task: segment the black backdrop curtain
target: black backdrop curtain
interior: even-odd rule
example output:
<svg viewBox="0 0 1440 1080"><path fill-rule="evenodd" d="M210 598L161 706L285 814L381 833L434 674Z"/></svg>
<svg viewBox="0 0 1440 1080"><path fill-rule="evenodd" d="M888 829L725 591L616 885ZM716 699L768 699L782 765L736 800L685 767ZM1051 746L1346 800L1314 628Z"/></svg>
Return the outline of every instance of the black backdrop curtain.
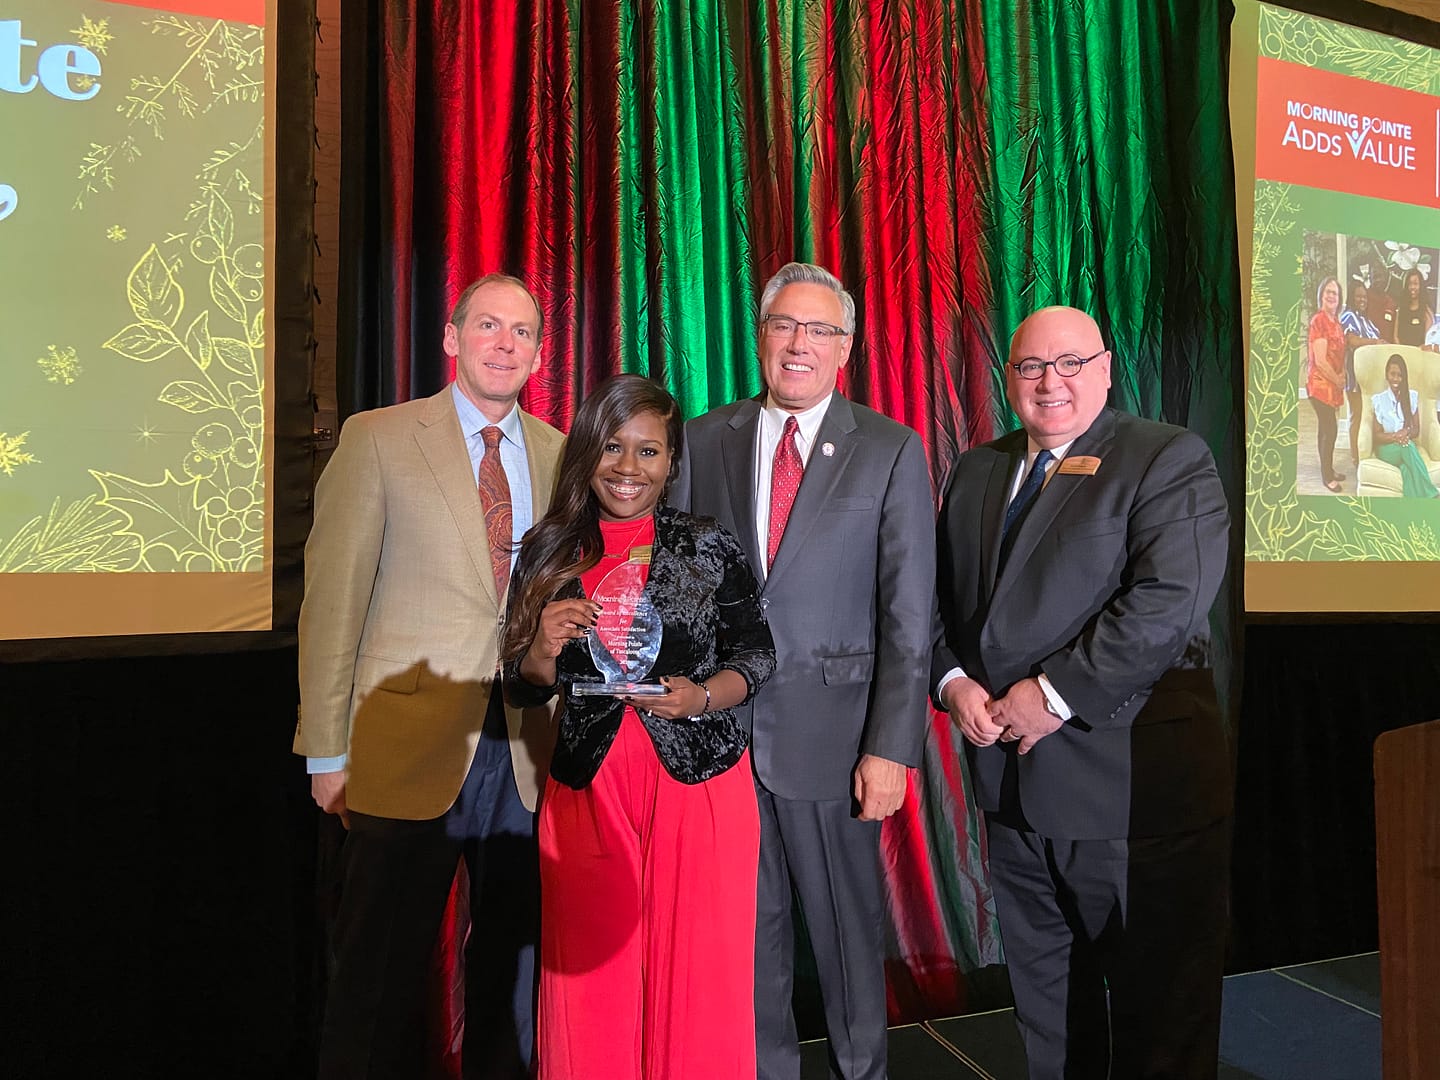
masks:
<svg viewBox="0 0 1440 1080"><path fill-rule="evenodd" d="M1313 621L1307 624L1260 624L1246 628L1245 673L1239 726L1233 886L1232 970L1249 970L1373 950L1377 947L1372 746L1382 732L1440 717L1440 627L1433 623L1371 621L1362 624Z"/></svg>
<svg viewBox="0 0 1440 1080"><path fill-rule="evenodd" d="M316 819L302 767L289 752L297 702L293 646L245 653L0 665L0 814L6 825L0 1069L10 1077L259 1078L312 1075L318 936L315 914Z"/></svg>

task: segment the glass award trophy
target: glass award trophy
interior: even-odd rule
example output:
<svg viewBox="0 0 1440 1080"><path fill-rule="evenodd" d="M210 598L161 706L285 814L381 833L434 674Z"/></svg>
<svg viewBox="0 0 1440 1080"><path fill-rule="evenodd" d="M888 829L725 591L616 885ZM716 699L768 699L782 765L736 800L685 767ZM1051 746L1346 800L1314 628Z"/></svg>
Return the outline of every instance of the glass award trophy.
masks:
<svg viewBox="0 0 1440 1080"><path fill-rule="evenodd" d="M571 691L580 696L661 696L669 690L659 681L645 681L659 654L663 630L660 617L649 597L644 592L645 568L649 561L650 547L632 549L629 559L608 572L590 598L603 605L596 625L590 632L589 646L592 659L601 676L599 681L575 682Z"/></svg>

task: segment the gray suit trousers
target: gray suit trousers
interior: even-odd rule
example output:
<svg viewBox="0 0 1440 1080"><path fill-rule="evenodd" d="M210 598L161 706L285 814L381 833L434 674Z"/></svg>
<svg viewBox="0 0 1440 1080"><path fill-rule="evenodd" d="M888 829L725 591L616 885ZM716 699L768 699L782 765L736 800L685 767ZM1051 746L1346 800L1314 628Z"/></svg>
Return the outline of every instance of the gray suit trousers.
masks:
<svg viewBox="0 0 1440 1080"><path fill-rule="evenodd" d="M879 854L880 824L852 818L852 800L791 800L774 795L757 782L761 827L756 944L757 1080L800 1080L800 1057L792 1005L794 940L792 896L797 899L817 962L829 1040L831 1076L845 1080L885 1080L887 1067L886 988L883 966L883 896Z"/></svg>

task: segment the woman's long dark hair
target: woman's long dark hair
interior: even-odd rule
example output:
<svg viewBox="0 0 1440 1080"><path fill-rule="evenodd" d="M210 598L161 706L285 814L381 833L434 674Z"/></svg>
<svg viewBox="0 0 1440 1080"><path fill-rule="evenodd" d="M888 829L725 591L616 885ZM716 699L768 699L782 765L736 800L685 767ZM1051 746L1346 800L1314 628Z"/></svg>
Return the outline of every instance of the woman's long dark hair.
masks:
<svg viewBox="0 0 1440 1080"><path fill-rule="evenodd" d="M1411 412L1410 401L1410 388L1408 378L1408 367L1402 355L1398 354L1392 354L1386 363L1385 369L1388 385L1388 371L1391 366L1398 366L1401 372L1402 379L1398 394L1401 411L1405 426L1408 430L1413 426L1415 419Z"/></svg>
<svg viewBox="0 0 1440 1080"><path fill-rule="evenodd" d="M556 489L547 513L523 538L511 588L510 612L500 652L506 661L524 655L534 638L542 609L568 580L579 576L599 562L604 550L599 524L599 503L590 486L607 440L636 415L653 412L665 423L671 458L667 489L678 473L683 446L683 422L677 402L661 385L637 375L622 374L603 381L584 401L574 417L559 466Z"/></svg>

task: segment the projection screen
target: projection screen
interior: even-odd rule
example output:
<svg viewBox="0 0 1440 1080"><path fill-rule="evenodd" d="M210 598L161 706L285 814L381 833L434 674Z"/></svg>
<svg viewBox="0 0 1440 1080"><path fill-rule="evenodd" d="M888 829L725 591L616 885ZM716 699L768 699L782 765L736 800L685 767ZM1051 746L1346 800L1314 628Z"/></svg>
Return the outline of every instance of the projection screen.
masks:
<svg viewBox="0 0 1440 1080"><path fill-rule="evenodd" d="M1434 610L1440 595L1440 499L1433 497L1440 474L1440 294L1440 52L1423 44L1268 4L1240 0L1232 36L1231 98L1239 227L1245 289L1247 462L1245 552L1246 609L1259 612L1410 612Z"/></svg>
<svg viewBox="0 0 1440 1080"><path fill-rule="evenodd" d="M274 403L272 297L274 263L273 0L168 0L157 4L21 0L0 7L0 124L8 152L0 157L0 259L4 260L5 362L0 367L0 640L264 630L272 626Z"/></svg>

